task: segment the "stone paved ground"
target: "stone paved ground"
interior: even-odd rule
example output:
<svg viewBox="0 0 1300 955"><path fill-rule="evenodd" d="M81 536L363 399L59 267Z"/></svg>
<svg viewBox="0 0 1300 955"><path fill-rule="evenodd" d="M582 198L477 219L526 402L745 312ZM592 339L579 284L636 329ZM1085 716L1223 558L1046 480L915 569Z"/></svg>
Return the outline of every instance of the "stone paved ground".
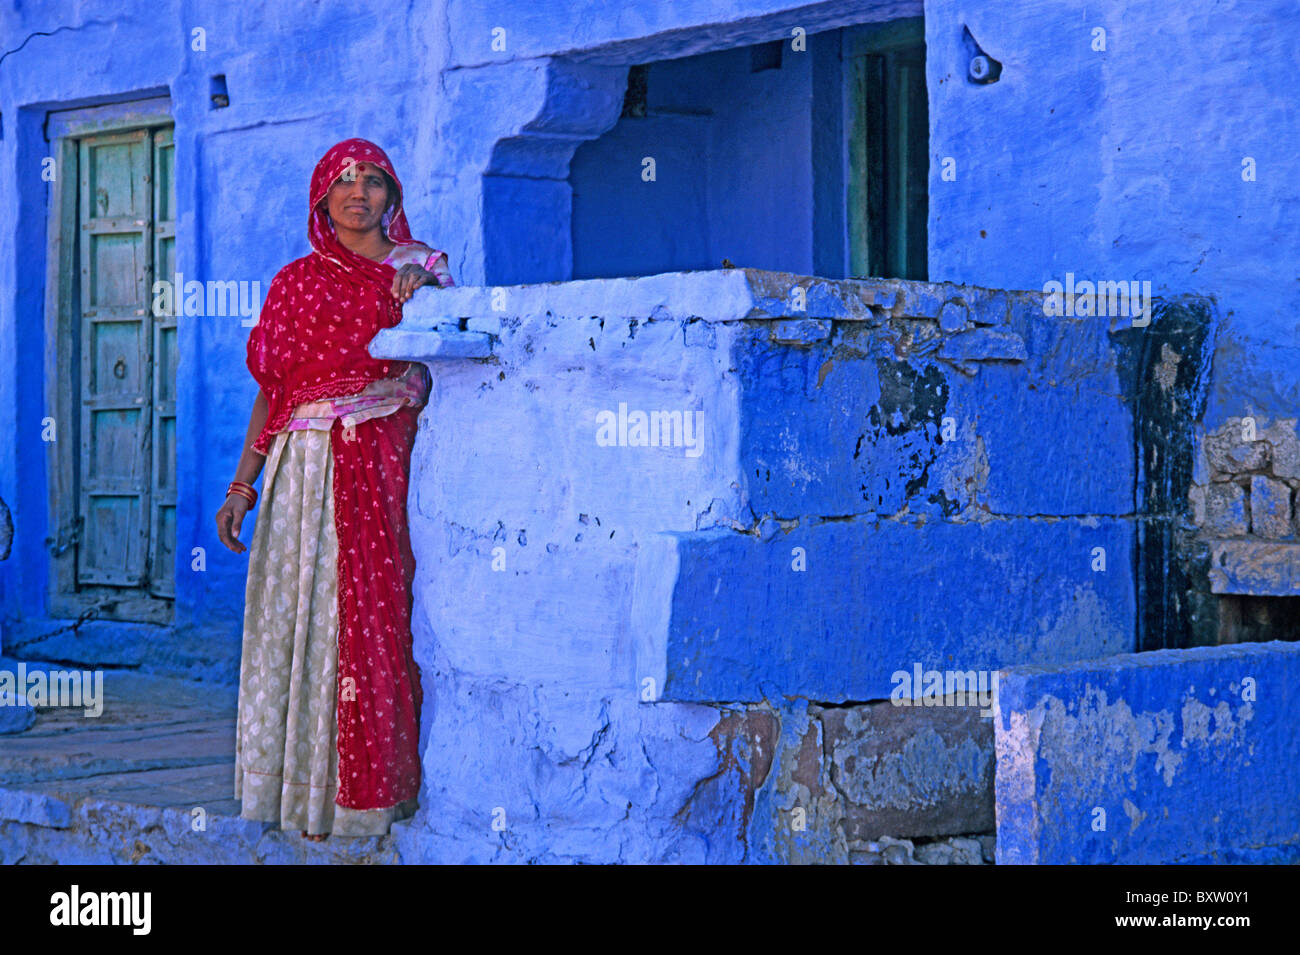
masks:
<svg viewBox="0 0 1300 955"><path fill-rule="evenodd" d="M35 725L20 734L0 735L0 862L145 862L179 863L334 862L396 862L392 839L328 839L316 845L272 826L240 819L238 802L233 798L235 687L109 669L104 673L104 711L96 718L85 717L81 709L39 708ZM16 671L16 661L0 659L0 669Z"/></svg>

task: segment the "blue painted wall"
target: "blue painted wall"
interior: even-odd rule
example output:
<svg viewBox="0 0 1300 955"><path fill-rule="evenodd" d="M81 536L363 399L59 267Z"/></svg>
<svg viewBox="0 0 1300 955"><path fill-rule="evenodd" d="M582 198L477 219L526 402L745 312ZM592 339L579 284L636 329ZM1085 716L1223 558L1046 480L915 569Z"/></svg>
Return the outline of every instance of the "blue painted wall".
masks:
<svg viewBox="0 0 1300 955"><path fill-rule="evenodd" d="M608 134L577 149L572 164L574 278L641 274L720 267L724 256L739 266L813 273L810 195L812 191L811 76L813 57L786 52L780 68L752 72L751 49L744 48L653 64L647 72L647 117L622 119ZM643 181L643 158L654 160L654 181Z"/></svg>
<svg viewBox="0 0 1300 955"><path fill-rule="evenodd" d="M932 163L929 240L931 279L1035 289L1070 270L1081 277L1150 279L1156 294L1197 293L1216 297L1227 317L1217 344L1207 424L1212 429L1232 414L1292 415L1300 402L1300 323L1300 288L1282 251L1300 242L1300 221L1287 213L1300 197L1300 158L1295 147L1294 48L1297 29L1293 6L1284 0L1199 2L1170 7L1074 2L991 7L965 0L926 3L932 161L954 157L958 178L946 182ZM966 82L962 24L1005 67L998 82L986 86ZM1243 181L1243 159L1255 160L1255 182ZM1097 28L1105 29L1105 51L1093 50Z"/></svg>

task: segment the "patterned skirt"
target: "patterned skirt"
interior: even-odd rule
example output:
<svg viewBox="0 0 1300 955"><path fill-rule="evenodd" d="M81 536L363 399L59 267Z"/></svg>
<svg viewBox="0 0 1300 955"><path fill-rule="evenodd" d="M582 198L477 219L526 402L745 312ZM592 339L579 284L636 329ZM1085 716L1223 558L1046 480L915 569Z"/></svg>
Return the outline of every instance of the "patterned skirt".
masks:
<svg viewBox="0 0 1300 955"><path fill-rule="evenodd" d="M415 798L385 808L358 810L335 805L339 786L336 707L339 627L338 594L338 545L332 492L334 467L329 430L284 431L275 437L267 457L260 508L249 550L236 743L235 797L242 801L242 818L280 824L282 829L350 836L375 836L387 834L392 823L415 813Z"/></svg>

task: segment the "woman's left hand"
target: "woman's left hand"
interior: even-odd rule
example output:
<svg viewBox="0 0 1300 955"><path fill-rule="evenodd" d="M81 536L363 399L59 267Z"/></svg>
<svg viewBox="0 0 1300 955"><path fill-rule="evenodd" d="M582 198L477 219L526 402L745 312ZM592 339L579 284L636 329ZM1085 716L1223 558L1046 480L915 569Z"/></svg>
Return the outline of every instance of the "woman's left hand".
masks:
<svg viewBox="0 0 1300 955"><path fill-rule="evenodd" d="M403 304L410 299L416 289L422 286L431 285L436 287L438 283L435 275L414 264L407 264L402 266L397 270L392 287L392 294L399 303Z"/></svg>

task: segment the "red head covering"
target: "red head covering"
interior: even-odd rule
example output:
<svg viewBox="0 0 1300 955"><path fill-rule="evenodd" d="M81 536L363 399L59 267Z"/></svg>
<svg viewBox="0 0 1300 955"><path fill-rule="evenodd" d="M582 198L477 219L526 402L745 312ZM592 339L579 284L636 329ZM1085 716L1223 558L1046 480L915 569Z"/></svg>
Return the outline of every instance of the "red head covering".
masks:
<svg viewBox="0 0 1300 955"><path fill-rule="evenodd" d="M384 279L379 270L388 269L387 282L392 283L392 269L350 251L340 243L328 214L318 207L336 181L354 165L360 173L367 164L372 164L385 171L397 186L398 197L385 220L388 239L401 245L414 243L402 205L402 187L389 158L380 147L364 139L354 138L336 144L320 159L313 173L309 201L309 237L313 249L342 268L346 274L360 268L362 275L373 275L378 282Z"/></svg>
<svg viewBox="0 0 1300 955"><path fill-rule="evenodd" d="M308 233L313 252L285 266L273 279L256 325L252 330L246 347L249 370L268 398L269 410L266 425L252 447L266 454L272 436L287 425L296 406L302 402L354 394L377 379L403 374L410 363L372 359L366 349L377 332L400 322L402 307L390 294L395 269L347 249L339 240L330 216L318 206L336 180L351 168L372 164L385 171L397 186L398 198L385 218L387 238L399 245L414 244L402 205L402 187L388 156L378 145L356 137L339 143L327 151L315 167L310 186Z"/></svg>

